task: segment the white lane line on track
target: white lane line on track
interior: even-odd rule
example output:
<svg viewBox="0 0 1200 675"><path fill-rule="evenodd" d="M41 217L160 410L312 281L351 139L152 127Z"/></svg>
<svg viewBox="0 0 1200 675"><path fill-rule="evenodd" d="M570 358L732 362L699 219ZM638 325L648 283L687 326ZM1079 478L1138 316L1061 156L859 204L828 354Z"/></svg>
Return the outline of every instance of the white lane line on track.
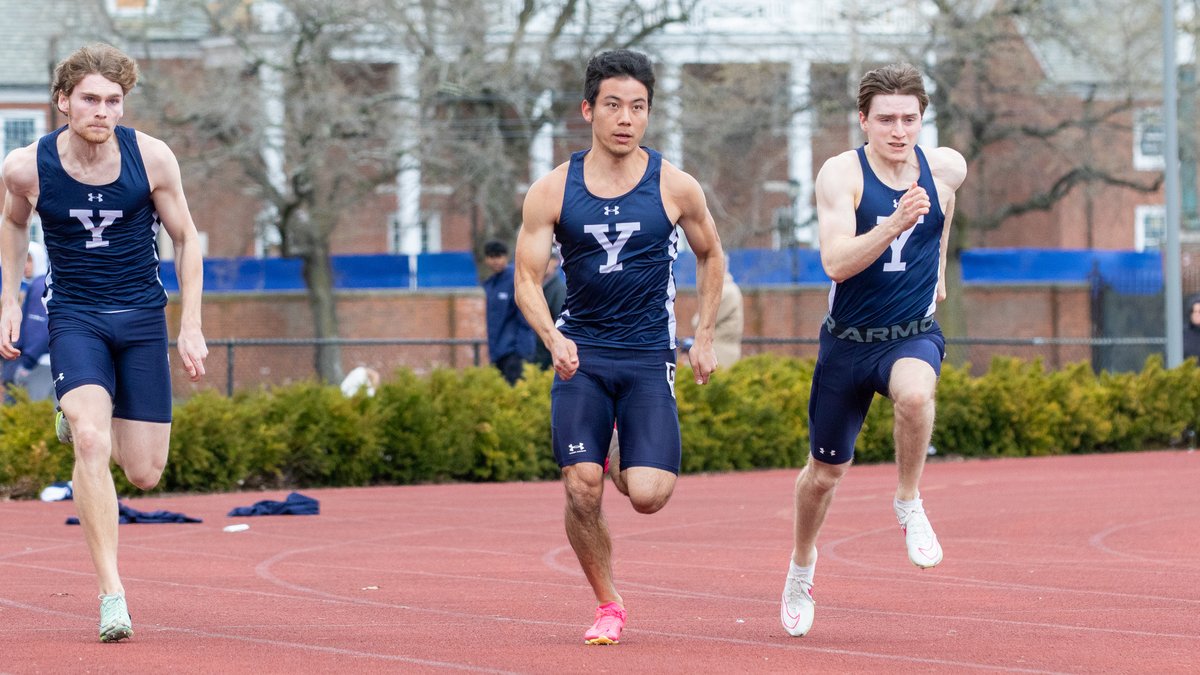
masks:
<svg viewBox="0 0 1200 675"><path fill-rule="evenodd" d="M259 638L173 626L158 625L146 628L138 627L137 631L158 632L171 632L205 638L220 639L264 645L312 651L342 656L365 658L424 666L475 672L508 674L514 672L459 663L407 657L399 655L370 652L266 638ZM0 605L74 620L89 621L94 617L84 615L39 607L0 598Z"/></svg>
<svg viewBox="0 0 1200 675"><path fill-rule="evenodd" d="M813 652L933 666L948 666L978 670L1035 673L1057 673L1058 671L1018 668L982 663L906 656L822 647L803 644L798 641L784 640L777 642L731 638L695 633L689 634L639 629L639 633L689 641L700 641L794 651ZM329 548L329 544L282 552L262 562L256 570L261 577L290 590L361 605L392 608L457 617L472 621L483 619L529 625L547 625L569 630L577 626L561 622L541 621L494 615L480 615L463 612L367 600L332 593L282 580L275 576L271 570L274 565L291 556Z"/></svg>

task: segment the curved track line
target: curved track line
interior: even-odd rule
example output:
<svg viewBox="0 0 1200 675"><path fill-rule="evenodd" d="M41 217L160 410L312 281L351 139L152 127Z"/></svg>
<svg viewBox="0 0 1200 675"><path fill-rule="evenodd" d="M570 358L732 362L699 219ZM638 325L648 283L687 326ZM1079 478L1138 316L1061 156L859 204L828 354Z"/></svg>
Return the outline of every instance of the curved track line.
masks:
<svg viewBox="0 0 1200 675"><path fill-rule="evenodd" d="M991 581L945 575L939 572L930 572L927 579L895 574L878 578L922 584L972 586L982 588L995 588L1018 591L1039 591L1049 593L1081 594L1107 597L1179 602L1200 605L1200 599L1195 599L1155 595L1096 590L1068 588L1053 586ZM853 540L882 533L894 529L887 527L863 532L830 542L820 548L821 555L847 565L877 572L891 573L892 568L864 563L839 555L836 550L840 545Z"/></svg>
<svg viewBox="0 0 1200 675"><path fill-rule="evenodd" d="M1189 519L1189 516L1177 514L1123 524L1115 525L1092 535L1089 539L1090 546L1111 555L1127 559L1153 563L1192 570L1200 569L1200 565L1193 563L1141 556L1114 549L1104 543L1105 539L1116 532L1126 529L1172 520Z"/></svg>

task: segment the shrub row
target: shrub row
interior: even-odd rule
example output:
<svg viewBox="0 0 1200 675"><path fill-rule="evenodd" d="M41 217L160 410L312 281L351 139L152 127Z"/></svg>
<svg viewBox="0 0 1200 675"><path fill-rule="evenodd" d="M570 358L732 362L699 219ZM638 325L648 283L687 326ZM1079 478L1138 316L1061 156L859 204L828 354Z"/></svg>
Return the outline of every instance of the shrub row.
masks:
<svg viewBox="0 0 1200 675"><path fill-rule="evenodd" d="M157 491L192 492L458 481L550 480L559 474L550 450L549 396L552 374L530 368L516 387L509 387L494 368L439 370L422 377L405 370L395 372L372 397L344 398L337 387L310 383L239 393L231 398L212 392L200 393L176 406L170 459ZM1200 369L1193 360L1169 371L1153 356L1140 373L1094 374L1085 363L1046 373L1040 363L997 358L984 376L971 376L967 368L945 366L938 390L938 415L933 441L940 453L974 457L1017 456L1159 448L1180 443L1188 431L1200 428ZM814 361L769 355L746 358L702 387L695 384L687 367L680 370L676 388L682 427L684 473L801 466L808 454L807 406ZM0 497L28 498L52 481L69 479L73 454L53 436L51 404L27 401L18 390L16 404L0 408ZM892 404L878 396L855 447L858 462L892 461ZM115 470L121 494L136 492Z"/></svg>

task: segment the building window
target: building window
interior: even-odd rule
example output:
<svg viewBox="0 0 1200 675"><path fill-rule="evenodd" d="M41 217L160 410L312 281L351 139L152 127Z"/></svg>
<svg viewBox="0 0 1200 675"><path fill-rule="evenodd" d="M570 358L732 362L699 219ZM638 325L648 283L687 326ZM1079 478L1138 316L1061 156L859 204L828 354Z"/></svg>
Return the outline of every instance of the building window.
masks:
<svg viewBox="0 0 1200 675"><path fill-rule="evenodd" d="M389 234L389 252L395 254L411 255L421 253L437 253L442 251L441 212L421 210L419 223L409 227L404 227L397 215L391 218L388 224Z"/></svg>
<svg viewBox="0 0 1200 675"><path fill-rule="evenodd" d="M1164 169L1165 131L1161 112L1161 108L1143 108L1135 112L1133 165L1135 170L1146 171L1159 171Z"/></svg>
<svg viewBox="0 0 1200 675"><path fill-rule="evenodd" d="M1141 252L1149 250L1160 250L1166 234L1166 224L1165 207L1161 205L1145 205L1135 207L1135 238L1134 247L1136 251Z"/></svg>
<svg viewBox="0 0 1200 675"><path fill-rule="evenodd" d="M44 133L44 116L27 111L0 111L0 119L2 123L0 127L0 141L3 145L3 152L5 156L14 149L29 145Z"/></svg>
<svg viewBox="0 0 1200 675"><path fill-rule="evenodd" d="M157 8L158 0L106 0L107 8L110 15L115 16L124 16L150 14L154 12Z"/></svg>

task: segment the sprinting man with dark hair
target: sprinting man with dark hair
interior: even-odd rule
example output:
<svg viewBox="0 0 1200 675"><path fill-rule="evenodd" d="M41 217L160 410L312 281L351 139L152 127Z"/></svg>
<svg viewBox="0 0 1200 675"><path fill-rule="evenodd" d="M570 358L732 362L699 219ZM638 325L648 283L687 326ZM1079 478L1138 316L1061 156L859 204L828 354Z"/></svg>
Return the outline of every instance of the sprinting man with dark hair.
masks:
<svg viewBox="0 0 1200 675"><path fill-rule="evenodd" d="M61 62L55 70L52 92L57 110L67 117L67 124L28 146L13 150L4 161L3 177L9 194L0 223L0 267L4 271L0 300L0 356L15 359L22 317L17 291L29 241L28 223L35 208L41 219L50 266L45 297L49 320L51 366L61 410L56 421L59 439L74 446L73 497L97 576L100 596L99 640L109 642L132 637L133 631L117 563L118 505L109 462L115 460L131 483L145 490L157 485L167 461L172 415L172 397L165 307L167 300L159 275L156 235L164 227L174 244L181 303L181 322L177 343L182 366L192 382L202 377L207 350L201 327L202 261L199 238L184 195L177 159L164 142L119 124L127 97L139 74L134 60L108 44L84 46Z"/></svg>
<svg viewBox="0 0 1200 675"><path fill-rule="evenodd" d="M912 564L926 569L942 561L942 549L925 513L918 488L933 427L936 386L944 353L944 340L934 316L937 303L945 298L945 255L957 190L965 179L967 167L960 153L944 146L925 152L916 145L927 100L921 73L909 64L898 64L872 70L861 79L858 100L859 123L867 139L866 145L828 159L818 174L815 187L822 266L833 281L823 327L809 405L811 458L800 473L795 488L794 546L780 609L782 626L794 637L808 633L814 620L813 580L817 554L816 541L838 483L849 469L856 440L875 393L889 397L894 405L894 439L899 478L893 504Z"/></svg>
<svg viewBox="0 0 1200 675"><path fill-rule="evenodd" d="M700 317L691 354L696 382L705 384L717 366L713 345L714 324L725 268L724 253L701 187L694 178L668 163L656 151L639 145L649 121L654 85L652 66L647 56L622 49L598 54L588 64L581 113L592 129L592 145L535 182L526 196L516 255L516 301L550 353L556 375L551 391L552 449L561 468L566 494L565 523L568 537L597 600L596 621L583 637L587 644L617 644L627 617L623 599L615 587L612 569L612 542L601 507L605 463L615 422L619 425L622 445L613 480L639 513L651 514L663 508L672 494L681 461L680 431L674 393L676 329L672 267L681 229L696 256ZM553 241L559 243L568 292L561 316L552 318L541 285Z"/></svg>

